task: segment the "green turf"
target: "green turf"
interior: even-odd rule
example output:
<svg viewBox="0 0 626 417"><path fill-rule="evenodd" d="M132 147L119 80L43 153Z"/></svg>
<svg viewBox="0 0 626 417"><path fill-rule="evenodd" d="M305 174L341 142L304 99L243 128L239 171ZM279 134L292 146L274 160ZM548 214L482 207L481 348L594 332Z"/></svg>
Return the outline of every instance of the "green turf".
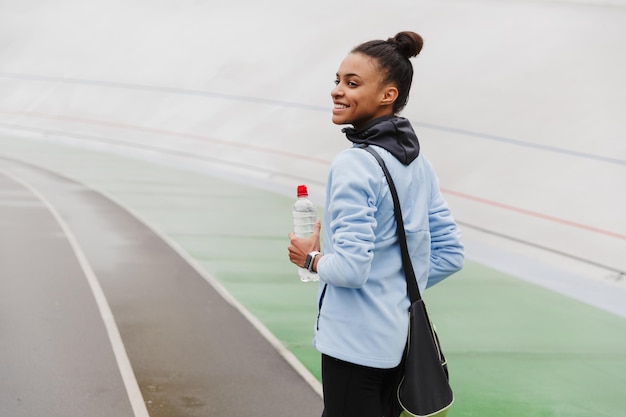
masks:
<svg viewBox="0 0 626 417"><path fill-rule="evenodd" d="M626 320L590 306L490 269L471 261L462 272L428 291L426 295L430 311L437 326L449 363L451 378L456 396L456 405L449 415L454 417L487 416L505 415L511 417L553 417L613 416L624 415L626 404L624 394L626 386Z"/></svg>
<svg viewBox="0 0 626 417"><path fill-rule="evenodd" d="M626 320L582 303L472 262L468 262L463 271L426 292L425 297L448 358L456 401L449 417L497 416L520 417L626 416ZM292 199L220 179L99 153L0 137L0 154L14 155L52 169L111 194L175 241L193 256L257 317L319 378L319 355L311 346L312 330L316 315L316 285L299 283L294 267L287 260L287 234L291 228L290 213Z"/></svg>

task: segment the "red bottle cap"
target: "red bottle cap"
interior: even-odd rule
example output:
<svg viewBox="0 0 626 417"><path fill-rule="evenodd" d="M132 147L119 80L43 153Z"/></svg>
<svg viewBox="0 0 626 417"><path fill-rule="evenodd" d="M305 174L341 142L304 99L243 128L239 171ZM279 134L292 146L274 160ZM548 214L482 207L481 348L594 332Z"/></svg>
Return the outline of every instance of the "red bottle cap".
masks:
<svg viewBox="0 0 626 417"><path fill-rule="evenodd" d="M305 185L298 185L297 190L297 197L308 197L308 193L307 186Z"/></svg>

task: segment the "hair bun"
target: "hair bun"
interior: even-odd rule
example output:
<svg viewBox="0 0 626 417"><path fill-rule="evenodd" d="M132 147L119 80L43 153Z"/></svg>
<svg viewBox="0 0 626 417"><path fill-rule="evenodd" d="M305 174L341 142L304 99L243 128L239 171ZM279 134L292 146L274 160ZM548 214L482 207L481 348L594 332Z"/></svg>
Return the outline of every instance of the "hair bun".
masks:
<svg viewBox="0 0 626 417"><path fill-rule="evenodd" d="M402 55L408 59L409 58L417 56L420 52L423 46L423 38L418 34L414 32L410 31L404 31L397 34L392 38L390 38L386 41L394 45L395 45Z"/></svg>

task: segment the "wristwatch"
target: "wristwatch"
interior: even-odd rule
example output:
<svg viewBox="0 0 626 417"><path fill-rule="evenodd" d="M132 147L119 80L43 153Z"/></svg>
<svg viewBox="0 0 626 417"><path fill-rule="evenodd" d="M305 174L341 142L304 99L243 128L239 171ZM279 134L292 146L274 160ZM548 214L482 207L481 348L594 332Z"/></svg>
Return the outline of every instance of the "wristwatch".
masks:
<svg viewBox="0 0 626 417"><path fill-rule="evenodd" d="M316 256L321 254L321 252L317 251L313 251L309 253L308 253L305 260L304 264L304 268L308 270L309 272L313 272L314 261Z"/></svg>

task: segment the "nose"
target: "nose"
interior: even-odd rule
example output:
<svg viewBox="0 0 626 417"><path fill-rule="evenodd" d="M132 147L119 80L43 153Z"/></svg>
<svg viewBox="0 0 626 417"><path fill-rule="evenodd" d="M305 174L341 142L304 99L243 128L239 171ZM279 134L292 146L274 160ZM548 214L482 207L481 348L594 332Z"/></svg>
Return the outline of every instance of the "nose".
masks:
<svg viewBox="0 0 626 417"><path fill-rule="evenodd" d="M342 96L342 91L339 85L336 85L331 91L331 97L334 98L339 97L341 94Z"/></svg>

